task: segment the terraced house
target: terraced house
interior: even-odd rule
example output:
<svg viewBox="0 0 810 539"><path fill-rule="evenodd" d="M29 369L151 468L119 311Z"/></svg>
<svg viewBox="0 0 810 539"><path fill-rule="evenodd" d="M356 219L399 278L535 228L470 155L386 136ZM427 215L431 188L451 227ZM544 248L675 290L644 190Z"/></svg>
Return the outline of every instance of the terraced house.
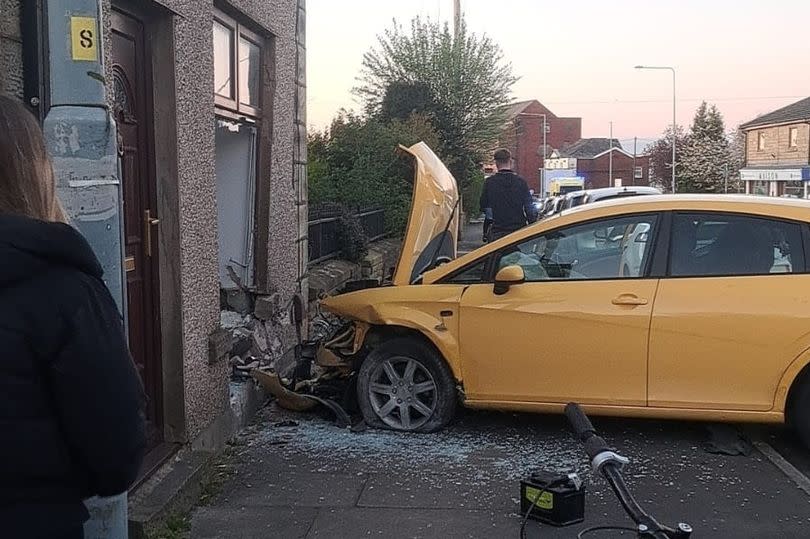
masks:
<svg viewBox="0 0 810 539"><path fill-rule="evenodd" d="M273 324L267 324L273 353L281 357L295 346L294 320L283 314L297 298L306 297L307 230L306 183L304 0L2 0L0 68L0 90L20 97L40 119L53 157L60 194L75 226L88 238L104 266L106 282L117 299L128 330L131 349L147 390L151 456L147 459L155 468L179 447L213 448L223 443L234 427L229 388L231 334L220 325L222 305L250 317L257 297L270 307Z"/></svg>
<svg viewBox="0 0 810 539"><path fill-rule="evenodd" d="M785 107L763 115L740 126L746 135L745 166L740 172L742 180L745 184L746 193L773 196L808 197L808 181L810 181L810 96Z"/></svg>

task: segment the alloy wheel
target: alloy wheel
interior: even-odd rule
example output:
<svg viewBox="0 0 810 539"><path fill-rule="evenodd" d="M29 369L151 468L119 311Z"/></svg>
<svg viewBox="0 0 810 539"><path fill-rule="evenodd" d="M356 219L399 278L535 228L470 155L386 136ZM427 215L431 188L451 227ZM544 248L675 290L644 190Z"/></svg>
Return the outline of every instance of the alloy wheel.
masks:
<svg viewBox="0 0 810 539"><path fill-rule="evenodd" d="M408 357L397 356L388 358L380 362L371 373L368 389L368 397L374 411L385 424L397 430L412 430L418 428L427 422L436 409L438 398L436 382L431 374L420 362Z"/></svg>

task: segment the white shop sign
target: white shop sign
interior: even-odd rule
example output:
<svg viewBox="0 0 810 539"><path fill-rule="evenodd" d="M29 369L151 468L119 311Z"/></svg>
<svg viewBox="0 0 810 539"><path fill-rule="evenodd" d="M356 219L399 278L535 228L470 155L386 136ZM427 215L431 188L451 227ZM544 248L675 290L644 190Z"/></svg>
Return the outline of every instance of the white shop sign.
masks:
<svg viewBox="0 0 810 539"><path fill-rule="evenodd" d="M746 181L802 181L802 169L797 168L795 169L742 169L740 172L741 180Z"/></svg>

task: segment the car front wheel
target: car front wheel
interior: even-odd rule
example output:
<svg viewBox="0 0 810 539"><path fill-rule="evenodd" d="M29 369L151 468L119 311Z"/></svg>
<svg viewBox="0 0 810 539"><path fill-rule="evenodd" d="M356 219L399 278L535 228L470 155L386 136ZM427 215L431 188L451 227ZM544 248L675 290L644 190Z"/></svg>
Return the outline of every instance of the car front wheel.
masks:
<svg viewBox="0 0 810 539"><path fill-rule="evenodd" d="M359 404L366 423L374 427L403 431L424 432L433 432L441 429L453 418L456 406L455 383L451 372L443 360L431 347L412 339L398 338L386 342L371 352L361 366L358 377L357 390Z"/></svg>

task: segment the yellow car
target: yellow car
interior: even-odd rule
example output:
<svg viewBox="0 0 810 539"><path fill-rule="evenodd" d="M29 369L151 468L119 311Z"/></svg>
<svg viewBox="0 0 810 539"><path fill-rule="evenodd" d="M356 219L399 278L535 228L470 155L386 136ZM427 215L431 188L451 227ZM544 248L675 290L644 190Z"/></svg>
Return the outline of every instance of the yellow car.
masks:
<svg viewBox="0 0 810 539"><path fill-rule="evenodd" d="M332 351L358 372L357 395L365 419L370 425L408 431L434 431L452 419L458 401L467 407L560 413L567 401L581 402L588 414L716 421L790 422L810 444L810 203L801 200L717 195L644 196L586 205L537 223L456 259L458 191L451 175L425 144L407 150L414 160L415 184L412 212L393 284L330 297L323 301L324 308L353 322L353 338Z"/></svg>

